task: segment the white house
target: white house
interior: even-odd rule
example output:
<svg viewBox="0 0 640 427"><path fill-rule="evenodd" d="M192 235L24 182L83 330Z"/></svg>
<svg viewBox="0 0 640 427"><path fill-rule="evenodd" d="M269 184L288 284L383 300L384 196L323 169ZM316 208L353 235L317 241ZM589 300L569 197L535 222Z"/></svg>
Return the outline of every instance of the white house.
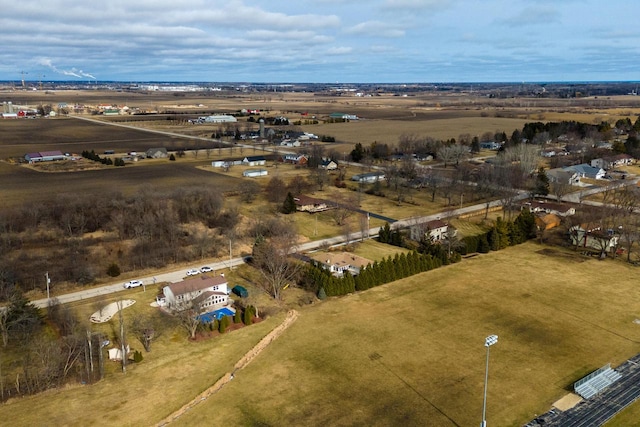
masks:
<svg viewBox="0 0 640 427"><path fill-rule="evenodd" d="M200 275L180 282L169 284L163 288L163 292L166 305L169 309L177 311L187 307L192 302L197 303L201 312L208 312L224 306L228 303L227 287L228 283L224 276L216 276Z"/></svg>
<svg viewBox="0 0 640 427"><path fill-rule="evenodd" d="M618 154L618 155L601 158L593 159L591 162L591 166L607 170L615 168L619 166L624 166L633 164L633 157L627 154Z"/></svg>
<svg viewBox="0 0 640 427"><path fill-rule="evenodd" d="M598 167L594 167L588 164L580 164L578 165L570 166L563 168L566 171L573 172L577 173L580 178L600 179L604 179L606 173L604 169Z"/></svg>
<svg viewBox="0 0 640 427"><path fill-rule="evenodd" d="M617 247L619 240L619 235L612 229L605 230L598 224L581 224L573 226L569 229L569 233L572 244L578 247L590 248L605 253L610 251Z"/></svg>
<svg viewBox="0 0 640 427"><path fill-rule="evenodd" d="M349 272L353 275L357 275L363 269L373 262L367 259L348 252L329 252L327 253L321 253L313 255L311 258L315 261L322 267L330 271L334 275L341 278L347 270Z"/></svg>
<svg viewBox="0 0 640 427"><path fill-rule="evenodd" d="M435 242L441 241L445 239L449 228L448 224L440 220L434 220L430 221L412 225L410 228L410 238L416 241L420 241L424 235L428 232L431 240Z"/></svg>
<svg viewBox="0 0 640 427"><path fill-rule="evenodd" d="M321 163L318 166L319 168L327 170L335 170L339 167L338 166L336 162L330 159L323 159Z"/></svg>

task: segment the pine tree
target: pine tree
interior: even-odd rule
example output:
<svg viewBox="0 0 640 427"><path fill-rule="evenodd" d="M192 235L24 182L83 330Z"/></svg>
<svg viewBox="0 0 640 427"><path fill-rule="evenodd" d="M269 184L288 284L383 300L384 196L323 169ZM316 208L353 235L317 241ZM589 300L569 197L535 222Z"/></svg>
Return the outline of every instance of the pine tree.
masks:
<svg viewBox="0 0 640 427"><path fill-rule="evenodd" d="M291 192L288 192L286 197L283 203L282 210L281 208L282 213L287 214L295 213L297 209L296 206L294 198Z"/></svg>

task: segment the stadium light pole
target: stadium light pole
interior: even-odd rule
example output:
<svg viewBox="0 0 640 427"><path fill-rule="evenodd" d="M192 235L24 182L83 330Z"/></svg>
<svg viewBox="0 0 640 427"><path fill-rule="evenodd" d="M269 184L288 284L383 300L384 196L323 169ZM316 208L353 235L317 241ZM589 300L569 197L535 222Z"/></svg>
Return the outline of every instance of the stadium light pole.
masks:
<svg viewBox="0 0 640 427"><path fill-rule="evenodd" d="M480 427L486 427L486 405L487 391L488 377L489 355L490 346L491 346L497 343L498 339L498 335L491 335L485 338L485 346L487 349L486 359L485 378L484 391L483 406L482 421Z"/></svg>

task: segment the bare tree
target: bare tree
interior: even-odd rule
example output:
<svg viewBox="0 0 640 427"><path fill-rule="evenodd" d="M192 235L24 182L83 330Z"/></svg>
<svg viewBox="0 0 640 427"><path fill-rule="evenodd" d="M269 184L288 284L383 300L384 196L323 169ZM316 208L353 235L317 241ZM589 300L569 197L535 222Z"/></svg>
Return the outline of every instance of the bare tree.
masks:
<svg viewBox="0 0 640 427"><path fill-rule="evenodd" d="M199 316L202 310L202 306L195 300L191 299L191 300L180 303L175 307L177 317L181 326L187 331L190 339L194 339L199 328L202 324L201 320Z"/></svg>
<svg viewBox="0 0 640 427"><path fill-rule="evenodd" d="M160 333L156 319L151 315L144 315L140 314L133 317L131 325L131 330L142 344L146 352L150 352L152 341L158 337Z"/></svg>
<svg viewBox="0 0 640 427"><path fill-rule="evenodd" d="M254 246L253 253L253 261L265 280L265 289L271 296L277 300L281 300L281 292L285 286L294 282L297 278L303 267L302 263L296 260L291 259L288 255L295 251L295 235L291 234L282 234L266 239L259 239Z"/></svg>
<svg viewBox="0 0 640 427"><path fill-rule="evenodd" d="M342 226L345 222L354 212L358 207L357 202L351 194L347 195L340 194L335 196L333 200L333 209L328 211L328 215L333 219L338 226Z"/></svg>

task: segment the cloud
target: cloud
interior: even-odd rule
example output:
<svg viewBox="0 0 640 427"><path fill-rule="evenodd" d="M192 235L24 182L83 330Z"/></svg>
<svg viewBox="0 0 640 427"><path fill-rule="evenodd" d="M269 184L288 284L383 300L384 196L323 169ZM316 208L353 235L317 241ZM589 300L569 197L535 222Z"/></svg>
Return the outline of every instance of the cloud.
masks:
<svg viewBox="0 0 640 427"><path fill-rule="evenodd" d="M414 9L412 10L421 9L442 9L447 7L452 4L452 0L385 0L382 8L389 9Z"/></svg>
<svg viewBox="0 0 640 427"><path fill-rule="evenodd" d="M536 25L546 25L559 22L561 17L559 12L554 6L535 6L533 7L526 7L514 15L498 20L502 23L511 27L522 27Z"/></svg>
<svg viewBox="0 0 640 427"><path fill-rule="evenodd" d="M366 22L363 22L345 30L346 34L362 35L380 37L387 37L392 38L403 37L405 34L405 30L396 28L389 24L378 21L370 21Z"/></svg>
<svg viewBox="0 0 640 427"><path fill-rule="evenodd" d="M326 49L326 53L330 55L344 55L349 54L353 52L353 48L344 46L342 47L333 47Z"/></svg>

